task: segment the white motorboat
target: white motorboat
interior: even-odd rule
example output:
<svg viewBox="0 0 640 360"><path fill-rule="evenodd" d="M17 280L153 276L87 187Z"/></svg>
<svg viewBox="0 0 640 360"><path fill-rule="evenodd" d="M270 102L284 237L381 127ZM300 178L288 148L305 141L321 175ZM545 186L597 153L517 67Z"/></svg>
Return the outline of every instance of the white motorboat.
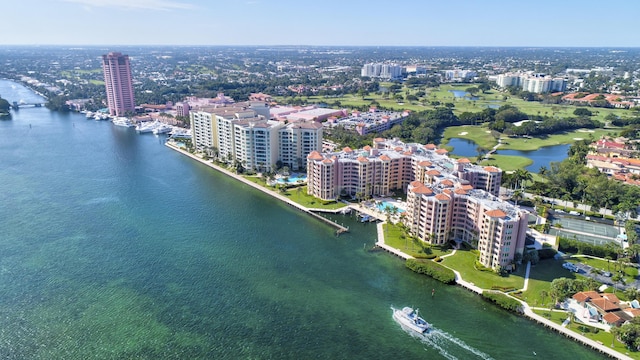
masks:
<svg viewBox="0 0 640 360"><path fill-rule="evenodd" d="M402 309L396 309L392 308L393 312L393 318L403 327L422 334L428 332L431 327L425 320L418 315L418 309L415 310L409 307L405 307Z"/></svg>
<svg viewBox="0 0 640 360"><path fill-rule="evenodd" d="M142 133L146 133L153 132L154 129L160 126L161 123L158 121L155 121L151 122L143 122L138 124L135 128L137 132Z"/></svg>
<svg viewBox="0 0 640 360"><path fill-rule="evenodd" d="M85 115L87 119L89 119L93 118L94 114L93 112L89 111L87 111Z"/></svg>
<svg viewBox="0 0 640 360"><path fill-rule="evenodd" d="M165 124L160 124L159 126L153 129L153 134L159 135L157 134L163 134L171 132L173 129L173 127L169 125Z"/></svg>
<svg viewBox="0 0 640 360"><path fill-rule="evenodd" d="M135 126L128 118L124 117L116 117L112 122L115 126L126 127L133 127Z"/></svg>

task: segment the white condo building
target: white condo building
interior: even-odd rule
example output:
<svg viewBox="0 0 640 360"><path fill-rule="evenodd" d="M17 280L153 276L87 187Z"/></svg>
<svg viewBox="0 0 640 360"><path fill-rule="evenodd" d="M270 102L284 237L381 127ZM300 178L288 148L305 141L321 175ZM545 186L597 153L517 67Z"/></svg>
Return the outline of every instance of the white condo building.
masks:
<svg viewBox="0 0 640 360"><path fill-rule="evenodd" d="M505 74L501 74L497 76L496 81L497 86L501 88L512 87L520 88L524 91L536 93L561 92L566 91L567 80L563 78L553 78L549 76L544 76L543 74L521 73L507 73Z"/></svg>
<svg viewBox="0 0 640 360"><path fill-rule="evenodd" d="M372 63L363 65L361 72L361 76L366 77L378 78L389 79L398 79L402 77L402 68L400 65L392 64Z"/></svg>
<svg viewBox="0 0 640 360"><path fill-rule="evenodd" d="M194 146L197 151L208 151L217 150L219 160L228 163L239 161L245 169L249 169L257 171L270 171L278 161L294 170L306 168L306 157L310 152L322 150L322 124L313 121L285 122L268 120L250 108L238 106L230 106L205 109L190 113L190 117Z"/></svg>

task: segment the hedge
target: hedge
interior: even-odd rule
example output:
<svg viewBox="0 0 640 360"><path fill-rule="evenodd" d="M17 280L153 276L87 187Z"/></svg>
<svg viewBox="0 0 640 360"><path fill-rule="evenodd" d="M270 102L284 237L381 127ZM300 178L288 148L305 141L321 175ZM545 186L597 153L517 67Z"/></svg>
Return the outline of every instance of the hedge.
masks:
<svg viewBox="0 0 640 360"><path fill-rule="evenodd" d="M516 300L511 298L504 294L499 292L484 291L482 294L483 298L496 304L505 309L509 311L520 313L522 312L522 306L520 302Z"/></svg>
<svg viewBox="0 0 640 360"><path fill-rule="evenodd" d="M433 278L446 284L451 284L455 283L455 273L451 270L435 262L426 260L414 259L406 259L406 267L417 273L424 274L433 277Z"/></svg>

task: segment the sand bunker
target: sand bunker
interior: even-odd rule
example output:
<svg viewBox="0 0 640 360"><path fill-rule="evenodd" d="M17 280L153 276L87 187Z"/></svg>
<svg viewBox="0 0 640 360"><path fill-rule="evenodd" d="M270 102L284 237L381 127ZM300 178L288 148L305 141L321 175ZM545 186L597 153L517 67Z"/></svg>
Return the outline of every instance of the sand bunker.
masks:
<svg viewBox="0 0 640 360"><path fill-rule="evenodd" d="M573 140L577 141L584 140L583 138L575 137L577 138L573 138Z"/></svg>
<svg viewBox="0 0 640 360"><path fill-rule="evenodd" d="M468 132L461 132L457 135L462 136L464 136L468 134Z"/></svg>
<svg viewBox="0 0 640 360"><path fill-rule="evenodd" d="M593 133L594 131L595 130L585 129L580 129L576 131L580 132Z"/></svg>

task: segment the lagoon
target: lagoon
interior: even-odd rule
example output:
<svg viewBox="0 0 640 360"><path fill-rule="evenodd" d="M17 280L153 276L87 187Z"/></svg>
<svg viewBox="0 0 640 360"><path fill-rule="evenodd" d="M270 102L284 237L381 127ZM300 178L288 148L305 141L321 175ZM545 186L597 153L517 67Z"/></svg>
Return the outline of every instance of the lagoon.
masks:
<svg viewBox="0 0 640 360"><path fill-rule="evenodd" d="M537 150L531 151L509 150L498 148L496 154L502 155L519 156L530 159L534 162L525 168L526 170L537 173L543 166L549 169L551 162L559 162L566 158L570 144L562 144L552 146L542 147ZM477 144L471 140L459 138L451 138L447 144L449 146L453 146L452 154L465 157L474 157L478 155L477 148Z"/></svg>

